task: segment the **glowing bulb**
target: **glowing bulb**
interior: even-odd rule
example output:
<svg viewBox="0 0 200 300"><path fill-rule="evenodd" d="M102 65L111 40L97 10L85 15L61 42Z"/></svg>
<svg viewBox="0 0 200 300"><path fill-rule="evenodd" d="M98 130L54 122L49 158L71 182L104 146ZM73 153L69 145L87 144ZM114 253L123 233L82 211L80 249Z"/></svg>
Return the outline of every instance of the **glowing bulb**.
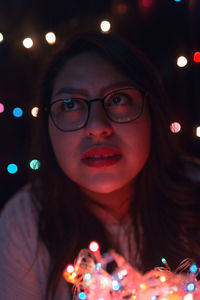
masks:
<svg viewBox="0 0 200 300"><path fill-rule="evenodd" d="M39 112L39 108L38 107L34 107L33 109L32 107L31 113L33 117L37 117Z"/></svg>
<svg viewBox="0 0 200 300"><path fill-rule="evenodd" d="M191 273L195 273L194 274L198 272L198 268L196 264L192 264L189 269Z"/></svg>
<svg viewBox="0 0 200 300"><path fill-rule="evenodd" d="M109 21L105 20L103 20L100 25L100 27L103 33L104 32L108 32L109 31L111 27L111 23Z"/></svg>
<svg viewBox="0 0 200 300"><path fill-rule="evenodd" d="M188 61L186 57L182 56L178 57L177 61L177 65L180 67L185 67L187 65Z"/></svg>
<svg viewBox="0 0 200 300"><path fill-rule="evenodd" d="M17 107L13 109L13 115L18 118L20 118L23 114L23 110L21 108Z"/></svg>
<svg viewBox="0 0 200 300"><path fill-rule="evenodd" d="M45 37L46 41L51 45L55 44L56 40L56 37L54 33L52 32L50 32L46 34Z"/></svg>
<svg viewBox="0 0 200 300"><path fill-rule="evenodd" d="M95 252L99 250L99 244L97 242L93 241L89 244L89 247L90 251Z"/></svg>
<svg viewBox="0 0 200 300"><path fill-rule="evenodd" d="M163 264L166 264L166 260L167 259L163 258L161 260Z"/></svg>
<svg viewBox="0 0 200 300"><path fill-rule="evenodd" d="M200 137L200 127L199 125L196 129L196 136L199 137Z"/></svg>
<svg viewBox="0 0 200 300"><path fill-rule="evenodd" d="M2 42L4 38L2 33L0 33L0 42Z"/></svg>
<svg viewBox="0 0 200 300"><path fill-rule="evenodd" d="M74 268L73 265L69 265L66 267L66 271L69 273L73 273L74 272Z"/></svg>
<svg viewBox="0 0 200 300"><path fill-rule="evenodd" d="M188 292L193 292L195 289L196 288L194 283L192 282L190 283L188 283L186 288Z"/></svg>
<svg viewBox="0 0 200 300"><path fill-rule="evenodd" d="M28 49L32 47L33 45L33 40L32 39L28 37L29 38L25 38L23 41L23 43L24 47Z"/></svg>
<svg viewBox="0 0 200 300"><path fill-rule="evenodd" d="M72 278L75 278L76 277L76 273L74 271L72 274Z"/></svg>
<svg viewBox="0 0 200 300"><path fill-rule="evenodd" d="M195 52L193 58L194 62L199 63L200 61L200 52Z"/></svg>
<svg viewBox="0 0 200 300"><path fill-rule="evenodd" d="M9 164L7 167L7 171L11 174L15 174L18 170L18 168L16 164Z"/></svg>
<svg viewBox="0 0 200 300"><path fill-rule="evenodd" d="M193 300L193 295L190 293L189 293L185 295L183 299L184 300Z"/></svg>
<svg viewBox="0 0 200 300"><path fill-rule="evenodd" d="M34 170L38 170L40 168L40 164L39 160L36 159L32 159L34 160L31 160L29 164L30 168Z"/></svg>
<svg viewBox="0 0 200 300"><path fill-rule="evenodd" d="M84 300L87 298L85 292L80 292L78 295L79 299Z"/></svg>
<svg viewBox="0 0 200 300"><path fill-rule="evenodd" d="M114 291L118 291L120 288L120 284L117 280L113 280L112 283L112 288Z"/></svg>
<svg viewBox="0 0 200 300"><path fill-rule="evenodd" d="M160 279L161 282L165 282L166 281L166 277L165 276L161 276Z"/></svg>
<svg viewBox="0 0 200 300"><path fill-rule="evenodd" d="M140 283L140 287L142 290L146 290L146 285L142 283L141 285Z"/></svg>
<svg viewBox="0 0 200 300"><path fill-rule="evenodd" d="M4 106L1 102L0 104L0 113L3 113L4 111Z"/></svg>
<svg viewBox="0 0 200 300"><path fill-rule="evenodd" d="M174 123L171 123L170 128L171 132L176 133L178 133L181 129L181 127L180 123L176 122L172 122Z"/></svg>
<svg viewBox="0 0 200 300"><path fill-rule="evenodd" d="M92 277L91 273L85 273L84 278L85 281L89 281Z"/></svg>

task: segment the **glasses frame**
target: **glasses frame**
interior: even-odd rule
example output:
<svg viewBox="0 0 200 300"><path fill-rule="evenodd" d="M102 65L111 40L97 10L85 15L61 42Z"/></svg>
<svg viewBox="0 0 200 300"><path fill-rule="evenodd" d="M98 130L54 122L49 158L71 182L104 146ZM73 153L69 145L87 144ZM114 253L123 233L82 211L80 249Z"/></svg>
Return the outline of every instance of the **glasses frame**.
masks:
<svg viewBox="0 0 200 300"><path fill-rule="evenodd" d="M108 93L103 97L95 98L91 99L87 99L79 97L69 97L72 99L76 100L80 100L84 101L87 105L88 110L87 112L87 116L86 120L83 125L79 128L67 130L65 130L59 127L56 123L52 115L51 109L52 105L62 100L65 100L65 98L61 98L50 103L45 107L45 110L49 115L50 116L53 123L58 130L65 132L70 132L78 130L84 128L87 124L90 115L90 111L91 103L99 101L101 101L104 111L108 119L115 123L128 123L137 120L142 115L144 107L144 101L146 93L146 91L136 87L128 87L126 88L121 88ZM139 114L136 118L126 121L117 121L112 119L107 112L105 106L104 102L107 97L108 96L116 92L116 93L120 91L127 90L132 90L130 89L134 89L140 92L142 96L142 101L141 110Z"/></svg>

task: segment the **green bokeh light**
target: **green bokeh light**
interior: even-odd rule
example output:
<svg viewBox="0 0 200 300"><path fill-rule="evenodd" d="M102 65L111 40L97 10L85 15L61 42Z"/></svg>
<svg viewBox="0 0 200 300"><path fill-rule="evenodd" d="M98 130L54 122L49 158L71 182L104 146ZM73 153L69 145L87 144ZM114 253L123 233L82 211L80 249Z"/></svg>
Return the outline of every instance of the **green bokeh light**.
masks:
<svg viewBox="0 0 200 300"><path fill-rule="evenodd" d="M31 160L29 164L31 169L36 170L38 170L40 167L40 161L36 159L32 159L34 160Z"/></svg>

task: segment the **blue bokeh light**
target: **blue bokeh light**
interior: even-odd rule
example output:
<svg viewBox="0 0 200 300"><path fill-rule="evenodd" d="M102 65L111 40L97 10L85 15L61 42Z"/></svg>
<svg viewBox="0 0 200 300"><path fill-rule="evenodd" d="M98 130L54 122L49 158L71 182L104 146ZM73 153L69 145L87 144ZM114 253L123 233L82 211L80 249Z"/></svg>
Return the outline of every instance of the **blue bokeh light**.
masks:
<svg viewBox="0 0 200 300"><path fill-rule="evenodd" d="M22 116L23 114L23 110L21 108L17 107L13 109L13 115L18 118Z"/></svg>
<svg viewBox="0 0 200 300"><path fill-rule="evenodd" d="M7 171L11 174L15 174L18 170L18 169L17 165L12 163L13 164L9 164L7 167Z"/></svg>

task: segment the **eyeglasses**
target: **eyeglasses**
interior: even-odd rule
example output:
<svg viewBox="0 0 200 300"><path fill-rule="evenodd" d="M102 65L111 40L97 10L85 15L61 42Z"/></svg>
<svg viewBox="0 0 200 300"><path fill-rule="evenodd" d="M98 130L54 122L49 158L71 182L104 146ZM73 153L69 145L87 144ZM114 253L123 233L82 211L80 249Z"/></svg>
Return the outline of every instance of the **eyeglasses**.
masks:
<svg viewBox="0 0 200 300"><path fill-rule="evenodd" d="M105 112L108 118L112 121L118 123L126 123L138 119L141 115L143 111L144 101L145 92L134 87L129 87L125 88L121 88L113 91L107 94L102 98L97 98L89 100L88 99L67 97L63 99L59 99L49 104L47 110L54 124L59 130L64 131L73 131L78 130L82 128L87 124L90 112L90 108L92 103L97 101L101 101Z"/></svg>

